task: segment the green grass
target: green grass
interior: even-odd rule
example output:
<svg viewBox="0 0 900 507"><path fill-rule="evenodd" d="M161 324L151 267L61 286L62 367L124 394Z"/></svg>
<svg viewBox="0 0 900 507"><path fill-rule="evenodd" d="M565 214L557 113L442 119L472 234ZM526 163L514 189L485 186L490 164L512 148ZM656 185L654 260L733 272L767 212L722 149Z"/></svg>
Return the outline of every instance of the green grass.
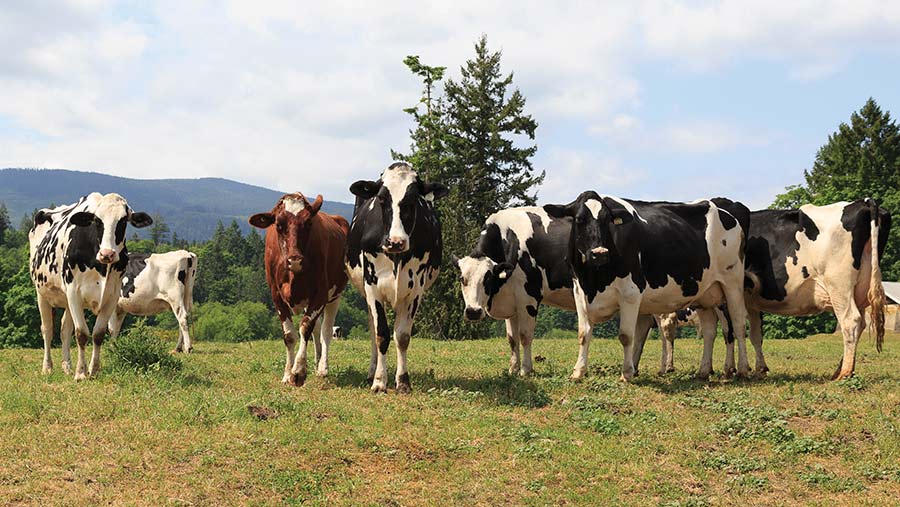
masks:
<svg viewBox="0 0 900 507"><path fill-rule="evenodd" d="M54 349L55 373L42 377L40 350L0 350L0 504L83 505L603 505L653 506L780 505L896 505L900 492L900 353L896 335L888 336L884 353L878 355L869 339L861 344L856 379L838 383L827 380L840 356L840 338L825 335L797 341L768 341L765 345L771 373L766 380L697 382L692 378L702 347L698 340L679 340L676 345L676 372L663 379L655 375L659 341L647 344L642 373L630 386L617 380L622 350L617 340L595 340L590 376L577 384L567 379L578 349L574 340L537 340L534 353L544 356L533 379L509 378L506 341L437 342L413 338L409 356L414 394L370 395L366 381L370 344L356 340L334 342L330 377L312 379L300 389L280 385L284 349L279 341L236 343L197 343L179 371L137 372L104 370L98 379L77 383L60 372L59 350ZM248 412L249 405L272 409L279 416L262 421ZM715 365L721 367L723 347L719 342Z"/></svg>

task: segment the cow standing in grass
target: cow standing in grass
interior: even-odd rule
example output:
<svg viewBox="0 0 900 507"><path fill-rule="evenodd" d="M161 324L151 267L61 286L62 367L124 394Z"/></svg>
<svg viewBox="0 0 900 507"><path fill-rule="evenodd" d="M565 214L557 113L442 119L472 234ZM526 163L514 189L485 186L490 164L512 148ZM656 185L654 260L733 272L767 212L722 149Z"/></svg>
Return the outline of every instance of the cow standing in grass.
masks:
<svg viewBox="0 0 900 507"><path fill-rule="evenodd" d="M643 202L620 199L587 191L569 205L547 205L543 208L552 217L570 217L574 219L567 255L574 277L574 292L579 324L580 352L572 377L581 378L588 371L588 352L593 324L611 319L618 311L620 318L619 335L624 351L622 379L630 380L634 373L633 353L640 315L667 313L688 307L700 308L704 340L704 352L698 376L702 378L708 377L712 368L712 343L715 337L715 314L713 308L727 301L732 322L744 322L746 313L743 289L744 244L749 212L743 205L724 199L703 200L692 203ZM738 375L749 375L743 330L739 325L735 332L739 345Z"/></svg>
<svg viewBox="0 0 900 507"><path fill-rule="evenodd" d="M284 195L270 212L254 214L249 220L250 225L266 230L265 251L265 264L267 281L270 288L274 305L282 324L286 356L282 382L300 386L305 383L307 376L307 343L315 335L317 374L324 377L328 370L328 355L335 317L340 303L340 297L347 284L347 275L344 269L344 256L349 225L343 217L322 212L323 198L320 194L312 204L300 192ZM292 320L293 315L302 311L304 315L300 323L299 334ZM294 347L299 339L299 349L295 358Z"/></svg>
<svg viewBox="0 0 900 507"><path fill-rule="evenodd" d="M347 268L353 283L366 300L369 312L369 325L372 338L372 352L369 371L372 392L387 392L386 355L391 338L385 305L390 305L395 314L394 335L397 342L397 360L396 387L399 393L409 393L411 388L407 366L407 354L414 318L426 290L431 286L438 275L442 257L441 227L433 207L433 201L447 195L446 186L439 183L422 181L409 164L398 162L388 167L377 181L360 180L349 188L356 197L353 219L348 240Z"/></svg>
<svg viewBox="0 0 900 507"><path fill-rule="evenodd" d="M879 263L883 254L891 224L891 214L870 198L851 202L841 202L823 206L806 205L793 210L763 210L752 212L747 247L748 306L750 325L750 338L757 351L757 371L767 370L762 353L762 312L793 316L815 315L827 311L834 311L844 342L843 356L832 378L845 379L854 373L857 342L866 325L863 313L869 306L875 331L877 350L881 350L884 333L884 311L885 300Z"/></svg>
<svg viewBox="0 0 900 507"><path fill-rule="evenodd" d="M44 345L43 371L48 374L52 369L50 351L54 325L54 308L64 308L71 317L78 346L78 355L74 378L79 381L85 378L85 349L89 335L94 343L88 375L94 376L100 371L100 349L107 331L109 320L116 308L121 289L122 277L129 259L126 244L126 231L129 223L135 227L146 227L152 223L150 216L142 212L134 212L122 196L113 193L107 194L91 193L73 204L50 209L39 210L35 216L33 226L29 233L30 255L30 274L36 290ZM87 307L97 316L93 329L89 329L83 313ZM71 366L65 356L62 368L69 374Z"/></svg>

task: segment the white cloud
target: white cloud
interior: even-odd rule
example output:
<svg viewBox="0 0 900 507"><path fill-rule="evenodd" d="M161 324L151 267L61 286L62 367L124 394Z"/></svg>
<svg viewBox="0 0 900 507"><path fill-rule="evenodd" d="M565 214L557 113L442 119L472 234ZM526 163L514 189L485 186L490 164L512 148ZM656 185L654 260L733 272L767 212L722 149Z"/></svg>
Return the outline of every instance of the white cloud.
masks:
<svg viewBox="0 0 900 507"><path fill-rule="evenodd" d="M770 142L767 137L744 133L732 126L718 122L690 122L667 127L661 131L661 140L667 148L677 152L702 154L719 152L738 147L747 146L764 146Z"/></svg>
<svg viewBox="0 0 900 507"><path fill-rule="evenodd" d="M595 153L581 149L570 149L552 148L546 156L546 176L539 194L539 202L544 203L567 203L575 199L581 191L590 189L602 194L615 195L632 188L647 179L648 175L643 169L628 166L622 161L616 158L599 156ZM638 197L632 194L627 197Z"/></svg>

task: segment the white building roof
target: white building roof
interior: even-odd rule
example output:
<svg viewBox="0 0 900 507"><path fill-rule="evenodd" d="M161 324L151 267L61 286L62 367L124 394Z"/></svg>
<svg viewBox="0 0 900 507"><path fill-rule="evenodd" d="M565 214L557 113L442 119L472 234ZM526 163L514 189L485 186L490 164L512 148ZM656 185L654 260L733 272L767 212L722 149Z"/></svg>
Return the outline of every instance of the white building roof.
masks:
<svg viewBox="0 0 900 507"><path fill-rule="evenodd" d="M891 300L891 302L896 304L900 303L900 282L892 282L884 281L883 285L886 296Z"/></svg>

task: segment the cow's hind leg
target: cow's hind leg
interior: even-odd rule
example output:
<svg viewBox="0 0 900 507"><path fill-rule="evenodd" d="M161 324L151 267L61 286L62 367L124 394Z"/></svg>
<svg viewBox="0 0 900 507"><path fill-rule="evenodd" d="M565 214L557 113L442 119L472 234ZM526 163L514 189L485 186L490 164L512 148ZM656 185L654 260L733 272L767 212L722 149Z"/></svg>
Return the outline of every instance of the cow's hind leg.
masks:
<svg viewBox="0 0 900 507"><path fill-rule="evenodd" d="M305 383L307 376L307 353L309 341L314 339L314 333L318 319L323 308L317 308L311 312L308 312L303 318L300 325L300 340L297 354L291 371L292 377L292 383L296 386L301 386Z"/></svg>
<svg viewBox="0 0 900 507"><path fill-rule="evenodd" d="M842 298L831 298L843 338L844 346L841 364L832 377L833 380L843 380L852 376L855 369L855 363L856 349L859 337L865 327L865 321L854 301L852 290L850 296Z"/></svg>
<svg viewBox="0 0 900 507"><path fill-rule="evenodd" d="M632 359L634 366L635 376L639 375L639 365L645 343L652 328L654 320L654 316L650 315L640 315L636 325L635 336Z"/></svg>
<svg viewBox="0 0 900 507"><path fill-rule="evenodd" d="M512 376L517 374L520 370L521 365L520 356L520 349L518 329L518 314L505 320L508 343L510 347L510 357L508 373Z"/></svg>
<svg viewBox="0 0 900 507"><path fill-rule="evenodd" d="M748 317L749 325L749 334L750 340L755 350L756 358L754 375L761 378L765 376L769 370L765 361L762 346L763 341L762 334L762 314L758 311L749 311Z"/></svg>
<svg viewBox="0 0 900 507"><path fill-rule="evenodd" d="M367 377L367 383L371 384L373 383L377 367L378 348L377 345L376 330L371 310L368 312L368 324L370 337L371 347L370 362Z"/></svg>
<svg viewBox="0 0 900 507"><path fill-rule="evenodd" d="M707 380L712 372L712 356L714 343L716 335L716 317L714 311L710 309L705 308L697 310L700 323L700 331L703 337L704 344L700 367L697 374L697 378L703 380Z"/></svg>
<svg viewBox="0 0 900 507"><path fill-rule="evenodd" d="M522 365L519 374L522 376L531 376L534 371L533 365L532 346L534 338L534 333L537 319L529 314L525 316L520 315L517 323L519 339L522 349Z"/></svg>
<svg viewBox="0 0 900 507"><path fill-rule="evenodd" d="M72 373L71 359L70 354L70 344L74 329L74 323L69 313L68 309L66 309L63 314L60 333L62 354L62 366L63 370L67 375Z"/></svg>
<svg viewBox="0 0 900 507"><path fill-rule="evenodd" d="M49 375L52 371L51 344L54 332L54 312L52 306L45 298L38 294L37 300L41 321L41 330L44 346L44 354L42 366L42 372Z"/></svg>
<svg viewBox="0 0 900 507"><path fill-rule="evenodd" d="M69 316L72 318L75 331L75 336L78 347L78 351L74 379L78 381L85 379L85 350L89 337L89 329L84 316L84 310L80 295L76 294L67 294Z"/></svg>
<svg viewBox="0 0 900 507"><path fill-rule="evenodd" d="M175 352L183 352L190 353L192 350L192 343L189 333L188 312L184 305L183 299L170 302L170 306L174 314L179 325L179 337L175 348Z"/></svg>
<svg viewBox="0 0 900 507"><path fill-rule="evenodd" d="M749 377L750 371L747 354L746 339L746 327L747 311L744 300L743 273L740 273L740 276L733 282L724 286L728 317L730 317L732 326L732 330L737 342L738 354L737 375L744 378Z"/></svg>
<svg viewBox="0 0 900 507"><path fill-rule="evenodd" d="M298 333L295 327L291 316L289 314L286 318L282 316L283 341L286 349L286 356L282 383L288 384L292 382L292 372L294 361L294 347L299 339Z"/></svg>
<svg viewBox="0 0 900 507"><path fill-rule="evenodd" d="M387 378L386 355L391 339L391 332L388 324L386 311L382 302L376 299L374 294L367 294L367 301L371 301L370 310L374 315L374 319L376 323L375 332L375 340L377 347L377 362L371 389L372 393L382 393L387 392ZM403 355L405 363L405 349Z"/></svg>
<svg viewBox="0 0 900 507"><path fill-rule="evenodd" d="M633 360L634 354L634 345L636 329L639 316L640 298L635 301L629 301L621 304L619 314L620 318L619 333L619 340L623 347L623 351L624 355L621 379L625 381L630 381L633 377L635 373L635 369Z"/></svg>
<svg viewBox="0 0 900 507"><path fill-rule="evenodd" d="M323 317L320 320L321 329L319 335L321 342L321 347L322 351L321 356L317 363L317 375L322 376L326 376L328 372L328 361L330 346L333 336L335 319L340 303L340 297L326 305Z"/></svg>

